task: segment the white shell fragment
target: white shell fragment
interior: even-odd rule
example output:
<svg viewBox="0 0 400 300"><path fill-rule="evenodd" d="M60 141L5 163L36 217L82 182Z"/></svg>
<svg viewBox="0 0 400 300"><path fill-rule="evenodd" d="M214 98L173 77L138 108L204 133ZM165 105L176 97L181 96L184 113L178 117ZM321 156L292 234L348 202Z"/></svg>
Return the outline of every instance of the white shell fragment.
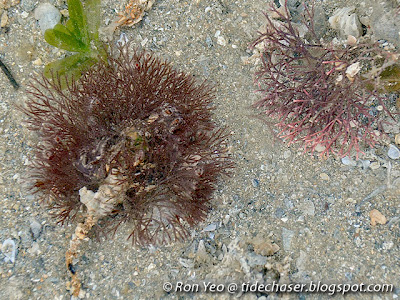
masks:
<svg viewBox="0 0 400 300"><path fill-rule="evenodd" d="M13 263L15 262L16 252L16 247L15 242L11 239L6 239L3 243L1 249L1 250L5 257L4 260L7 264L9 262Z"/></svg>
<svg viewBox="0 0 400 300"><path fill-rule="evenodd" d="M400 158L400 151L396 146L392 145L390 145L388 150L388 154L389 158L393 159L394 160Z"/></svg>
<svg viewBox="0 0 400 300"><path fill-rule="evenodd" d="M361 69L360 62L356 62L347 67L346 71L346 75L350 80L354 78L355 76L360 70Z"/></svg>
<svg viewBox="0 0 400 300"><path fill-rule="evenodd" d="M104 181L96 193L83 187L79 190L80 200L87 207L88 211L92 216L101 217L108 215L113 209L117 204L122 202L121 196L125 190L126 185L119 183L120 178L118 176L111 173Z"/></svg>
<svg viewBox="0 0 400 300"><path fill-rule="evenodd" d="M338 30L342 35L346 37L350 35L356 38L360 37L362 33L362 27L357 15L354 12L356 7L352 6L353 7L347 7L341 8L336 10L333 15L329 19L329 23L332 28Z"/></svg>

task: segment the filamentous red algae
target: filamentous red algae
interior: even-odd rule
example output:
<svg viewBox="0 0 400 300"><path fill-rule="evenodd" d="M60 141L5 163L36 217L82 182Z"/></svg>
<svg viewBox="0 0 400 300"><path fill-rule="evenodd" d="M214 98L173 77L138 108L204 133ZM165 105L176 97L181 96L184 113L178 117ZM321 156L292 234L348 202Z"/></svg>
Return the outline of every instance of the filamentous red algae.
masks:
<svg viewBox="0 0 400 300"><path fill-rule="evenodd" d="M36 145L31 174L35 191L41 194L48 209L61 223L73 221L78 224L66 255L66 264L72 278L71 289L76 296L79 292L81 285L72 262L78 256L80 244L91 230L108 228L112 232L123 222L128 222L133 227L130 236L134 244L163 243L185 238L189 227L204 219L210 207L209 201L220 173L225 175L232 166L226 147L226 135L224 129L218 129L212 118L214 91L210 85L204 82L199 84L190 76L173 68L170 64L155 57L149 53L136 50L130 55L128 46L118 47L116 55L110 55L107 62L101 62L90 68L78 81L70 81L60 76L54 76L52 80L41 78L28 87L30 98L23 110L28 117L28 128L38 134L40 142ZM67 84L65 90L62 83L66 80Z"/></svg>
<svg viewBox="0 0 400 300"><path fill-rule="evenodd" d="M305 151L313 152L318 145L322 150L321 155L325 156L333 153L343 157L355 150L357 157L362 151L362 145L374 146L383 136L382 122L384 114L392 116L384 103L385 96L380 93L379 76L380 72L397 59L397 55L384 50L377 44L367 40L343 46L324 43L314 30L314 15L313 6L304 5L304 14L300 23L293 22L286 2L279 8L272 4L269 12L265 13L266 21L265 31L261 32L252 46L261 48L261 66L255 74L256 80L262 99L253 105L269 117L267 121L273 123L279 130L277 135L291 144L297 142L303 145ZM377 110L378 105L383 110Z"/></svg>

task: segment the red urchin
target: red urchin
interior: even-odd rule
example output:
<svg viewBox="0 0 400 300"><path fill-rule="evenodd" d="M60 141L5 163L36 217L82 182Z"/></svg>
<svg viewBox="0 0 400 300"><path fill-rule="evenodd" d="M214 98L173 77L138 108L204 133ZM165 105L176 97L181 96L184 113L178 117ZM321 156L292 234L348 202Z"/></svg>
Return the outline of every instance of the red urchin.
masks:
<svg viewBox="0 0 400 300"><path fill-rule="evenodd" d="M214 97L214 89L205 83L197 84L193 77L172 68L170 64L141 51L134 51L131 57L128 52L128 46L117 49L117 55L110 56L107 62L101 62L91 68L76 82L67 82L67 88L63 91L60 78L38 80L29 89L30 98L24 111L28 117L28 127L39 135L39 143L35 147L32 176L36 190L45 196L47 205L60 222L69 221L75 217L82 208L85 212L85 223L79 223L75 235L75 245L67 253L67 266L71 269L72 258L77 256L77 248L82 238L100 221L102 226L111 226L115 228L122 222L128 221L134 226L130 236L135 244L167 242L185 237L188 231L185 223L191 226L204 219L209 209L209 201L219 175L227 172L232 166L226 150L224 130L218 128L212 120L212 101Z"/></svg>
<svg viewBox="0 0 400 300"><path fill-rule="evenodd" d="M278 9L272 5L271 9L274 19L266 13L265 15L267 22L266 31L261 33L252 46L262 45L262 65L256 74L256 82L264 98L253 106L262 109L265 115L276 118L275 124L279 129L278 136L291 143L298 142L304 144L304 150L313 152L318 145L324 148L321 155L336 154L342 157L347 155L354 149L357 155L361 152L361 143L373 147L381 137L382 116L384 112L390 114L383 101L384 96L377 92L379 73L383 70L392 54L369 42L344 46L335 46L323 43L315 33L313 21L313 8L304 7L304 16L301 24L293 22L285 0L285 5ZM376 106L382 105L383 112L378 112ZM304 31L308 32L303 38Z"/></svg>

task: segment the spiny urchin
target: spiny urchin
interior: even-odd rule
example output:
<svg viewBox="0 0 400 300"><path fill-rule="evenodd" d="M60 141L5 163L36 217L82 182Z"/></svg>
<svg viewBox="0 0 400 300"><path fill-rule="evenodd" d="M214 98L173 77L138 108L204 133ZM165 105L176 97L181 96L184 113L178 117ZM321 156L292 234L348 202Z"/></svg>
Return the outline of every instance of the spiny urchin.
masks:
<svg viewBox="0 0 400 300"><path fill-rule="evenodd" d="M101 62L89 69L79 80L68 82L65 90L61 89L64 78L42 79L31 85L29 90L30 98L24 110L28 117L28 127L39 135L39 142L35 147L32 176L36 190L45 196L45 202L61 223L78 217L85 220L78 224L67 257L67 266L71 269L72 258L77 256L77 249L81 240L86 236L93 226L116 228L122 222L130 222L133 228L130 236L134 243L160 243L182 238L187 235L187 224L191 226L205 217L209 207L209 201L218 176L232 166L226 151L224 131L217 128L211 119L213 89L206 83L199 84L190 76L173 68L168 63L154 57L147 52L135 51L130 56L126 46L118 48L116 55L110 55L108 62Z"/></svg>

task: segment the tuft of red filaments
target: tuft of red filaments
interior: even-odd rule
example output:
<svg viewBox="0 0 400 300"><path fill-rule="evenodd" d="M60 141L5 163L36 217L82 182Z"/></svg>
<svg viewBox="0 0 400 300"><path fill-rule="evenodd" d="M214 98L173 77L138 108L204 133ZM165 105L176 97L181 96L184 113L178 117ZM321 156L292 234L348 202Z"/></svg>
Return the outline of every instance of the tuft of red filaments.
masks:
<svg viewBox="0 0 400 300"><path fill-rule="evenodd" d="M51 80L42 77L29 87L30 98L23 110L27 116L28 128L37 133L39 141L35 146L31 175L35 191L40 193L46 205L61 223L76 220L77 226L66 255L66 263L72 278L71 288L76 296L81 286L72 267L73 259L78 256L79 246L93 229L114 231L124 221L132 227L130 237L135 244L158 244L186 238L188 228L203 220L210 208L210 200L219 176L227 173L232 166L227 150L225 130L219 128L212 120L214 90L207 82L199 83L192 76L176 70L168 63L147 52L137 50L130 54L127 46L121 46L104 62L100 62L88 70L76 82L57 75Z"/></svg>
<svg viewBox="0 0 400 300"><path fill-rule="evenodd" d="M251 46L261 48L261 65L255 75L255 81L263 98L253 105L264 113L279 130L277 135L289 144L300 143L306 152L313 152L318 145L322 150L321 155L326 156L333 153L341 157L351 154L354 149L358 158L365 144L372 147L382 138L382 118L385 114L392 117L384 102L385 96L379 93L379 74L394 56L377 45L370 42L350 44L345 46L337 46L323 43L315 33L313 19L314 14L313 7L304 6L304 13L301 24L293 22L286 1L284 6L278 8L272 4L269 12L265 13L266 21L266 28Z"/></svg>

